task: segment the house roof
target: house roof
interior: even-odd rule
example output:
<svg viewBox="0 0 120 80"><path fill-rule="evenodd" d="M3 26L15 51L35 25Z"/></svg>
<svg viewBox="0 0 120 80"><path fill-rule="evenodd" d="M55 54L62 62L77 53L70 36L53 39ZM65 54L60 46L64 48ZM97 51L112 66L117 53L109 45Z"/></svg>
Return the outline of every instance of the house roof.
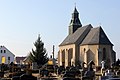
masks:
<svg viewBox="0 0 120 80"><path fill-rule="evenodd" d="M21 59L22 61L27 57L16 57L16 59L15 59L17 63L20 63Z"/></svg>
<svg viewBox="0 0 120 80"><path fill-rule="evenodd" d="M77 42L80 44L88 33L89 31L92 27L92 25L90 24L87 25L79 28L72 34L68 35L65 39L59 46L61 46L75 43ZM78 41L79 41L80 42L78 42Z"/></svg>
<svg viewBox="0 0 120 80"><path fill-rule="evenodd" d="M8 52L14 56L15 56L13 53L4 46L0 46L0 49L4 49L8 51Z"/></svg>
<svg viewBox="0 0 120 80"><path fill-rule="evenodd" d="M100 44L113 45L108 38L101 27L96 27L98 28L92 28L90 31L81 44L81 45L85 45L88 44L86 45L93 44Z"/></svg>

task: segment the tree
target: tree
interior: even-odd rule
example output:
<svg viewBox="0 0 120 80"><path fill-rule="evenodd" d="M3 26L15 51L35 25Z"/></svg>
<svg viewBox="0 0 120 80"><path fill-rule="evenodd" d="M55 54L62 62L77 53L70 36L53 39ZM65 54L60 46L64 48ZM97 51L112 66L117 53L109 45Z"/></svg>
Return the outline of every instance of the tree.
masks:
<svg viewBox="0 0 120 80"><path fill-rule="evenodd" d="M33 62L37 62L37 65L40 66L45 64L48 60L46 50L44 47L44 44L41 39L40 35L39 35L37 40L36 40L34 44L35 48L35 51L33 48L31 53L30 51L29 58L32 63Z"/></svg>

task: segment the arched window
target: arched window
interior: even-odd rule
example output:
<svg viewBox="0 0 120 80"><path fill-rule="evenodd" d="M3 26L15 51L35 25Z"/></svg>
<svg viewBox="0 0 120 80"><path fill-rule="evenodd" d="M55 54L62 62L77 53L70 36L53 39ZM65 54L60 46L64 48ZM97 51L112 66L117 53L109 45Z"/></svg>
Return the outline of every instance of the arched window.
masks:
<svg viewBox="0 0 120 80"><path fill-rule="evenodd" d="M86 51L85 47L84 49L84 53Z"/></svg>
<svg viewBox="0 0 120 80"><path fill-rule="evenodd" d="M73 48L70 48L68 51L68 56L71 58L69 59L73 58Z"/></svg>
<svg viewBox="0 0 120 80"><path fill-rule="evenodd" d="M65 50L63 50L62 53L62 65L65 66Z"/></svg>
<svg viewBox="0 0 120 80"><path fill-rule="evenodd" d="M72 66L72 64L71 60L73 57L73 48L70 48L68 51L68 66Z"/></svg>
<svg viewBox="0 0 120 80"><path fill-rule="evenodd" d="M103 60L106 60L106 48L103 48Z"/></svg>

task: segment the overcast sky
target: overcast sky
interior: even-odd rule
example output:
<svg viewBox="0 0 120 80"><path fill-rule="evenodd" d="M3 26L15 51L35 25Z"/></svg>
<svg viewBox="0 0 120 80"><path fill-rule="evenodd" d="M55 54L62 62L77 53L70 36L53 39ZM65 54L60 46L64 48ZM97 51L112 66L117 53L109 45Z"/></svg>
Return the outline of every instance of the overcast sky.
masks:
<svg viewBox="0 0 120 80"><path fill-rule="evenodd" d="M33 44L36 40L38 36L40 33L42 41L45 43L45 48L46 48L49 55L52 53L52 45L55 45L55 55L57 55L58 50L58 46L64 39L68 34L68 27L70 22L71 16L71 14L73 11L76 3L77 10L79 11L80 17L79 17L81 21L82 25L91 24L95 27L102 26L102 27L110 40L114 45L114 47L113 47L117 54L117 58L120 58L120 47L119 49L120 43L120 0L0 0L0 45L3 45L7 48L17 56L26 56L31 50L34 46Z"/></svg>

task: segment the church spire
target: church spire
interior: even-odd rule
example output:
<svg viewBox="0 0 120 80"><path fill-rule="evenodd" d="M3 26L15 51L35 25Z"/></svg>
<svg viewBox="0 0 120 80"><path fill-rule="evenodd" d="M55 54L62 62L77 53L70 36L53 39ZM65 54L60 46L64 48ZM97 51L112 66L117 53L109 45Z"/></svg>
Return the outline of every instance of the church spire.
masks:
<svg viewBox="0 0 120 80"><path fill-rule="evenodd" d="M76 5L73 13L78 13L79 14L76 8Z"/></svg>
<svg viewBox="0 0 120 80"><path fill-rule="evenodd" d="M80 27L82 27L82 25L79 19L79 13L76 8L76 7L75 5L74 12L72 14L72 18L69 25L69 35L73 33Z"/></svg>

